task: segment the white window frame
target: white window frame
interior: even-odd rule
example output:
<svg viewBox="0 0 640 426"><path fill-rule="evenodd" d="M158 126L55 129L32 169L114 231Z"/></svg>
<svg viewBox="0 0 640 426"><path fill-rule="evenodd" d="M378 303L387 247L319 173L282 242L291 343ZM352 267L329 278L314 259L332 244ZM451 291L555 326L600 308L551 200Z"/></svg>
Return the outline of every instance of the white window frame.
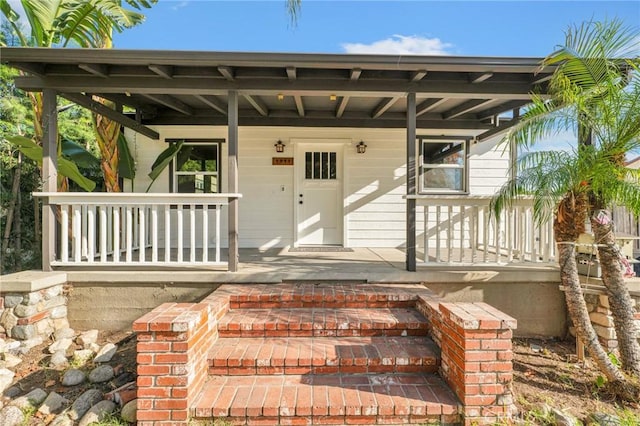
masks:
<svg viewBox="0 0 640 426"><path fill-rule="evenodd" d="M419 166L418 170L419 192L423 194L441 195L454 194L464 195L468 194L469 143L469 139L461 137L430 137L427 136L418 138L419 148ZM451 164L437 164L425 163L424 158L424 143L446 143L448 142L453 143L461 143L463 152L463 165ZM424 184L424 175L425 169L458 169L462 170L462 189L438 188L426 188Z"/></svg>
<svg viewBox="0 0 640 426"><path fill-rule="evenodd" d="M199 140L197 139L180 139L184 141L183 146L216 146L217 154L216 172L210 172L203 171L195 172L178 171L176 161L177 155L171 160L171 193L178 193L178 176L215 176L217 185L217 193L221 193L221 145L223 140L203 139Z"/></svg>

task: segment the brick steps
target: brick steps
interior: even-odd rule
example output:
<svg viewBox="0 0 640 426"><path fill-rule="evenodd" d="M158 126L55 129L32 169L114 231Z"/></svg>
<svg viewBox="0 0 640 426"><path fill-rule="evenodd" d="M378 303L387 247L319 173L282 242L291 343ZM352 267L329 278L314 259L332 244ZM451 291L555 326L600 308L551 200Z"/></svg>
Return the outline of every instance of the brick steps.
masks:
<svg viewBox="0 0 640 426"><path fill-rule="evenodd" d="M250 338L223 338L218 340L209 353L209 373L223 375L318 374L351 373L431 373L436 372L439 365L439 349L429 337L328 337L324 338L302 337Z"/></svg>
<svg viewBox="0 0 640 426"><path fill-rule="evenodd" d="M212 376L190 410L192 417L202 420L216 418L222 418L232 424L280 425L303 424L419 424L436 421L441 424L458 423L460 408L456 398L440 378L435 375L404 374L379 374L373 375L338 374L334 375L318 375L248 376L244 377Z"/></svg>
<svg viewBox="0 0 640 426"><path fill-rule="evenodd" d="M218 323L218 332L221 337L338 337L397 336L422 336L427 335L428 324L425 318L416 310L407 308L311 308L305 309L299 308L287 309L238 309L232 310Z"/></svg>

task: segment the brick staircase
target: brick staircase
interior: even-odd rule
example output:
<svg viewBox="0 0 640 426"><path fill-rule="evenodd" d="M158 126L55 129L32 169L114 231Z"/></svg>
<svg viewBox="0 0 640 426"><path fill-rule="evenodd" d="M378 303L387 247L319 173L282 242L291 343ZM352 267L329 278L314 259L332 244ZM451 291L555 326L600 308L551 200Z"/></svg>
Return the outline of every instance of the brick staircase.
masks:
<svg viewBox="0 0 640 426"><path fill-rule="evenodd" d="M246 285L223 285L200 304L165 304L138 320L133 326L138 332L138 424L181 424L218 419L237 425L384 424L388 425L481 423L506 415L509 401L497 399L507 393L509 359L498 360L498 352L510 353L510 330L500 340L495 329L506 330L510 318L484 304L442 304L422 285L382 285L320 283L314 284ZM483 348L482 337L466 340L466 329L478 331L497 342L508 341L509 347ZM476 349L470 359L465 359L465 349ZM464 383L464 379L476 375L475 384ZM474 370L469 376L465 370Z"/></svg>

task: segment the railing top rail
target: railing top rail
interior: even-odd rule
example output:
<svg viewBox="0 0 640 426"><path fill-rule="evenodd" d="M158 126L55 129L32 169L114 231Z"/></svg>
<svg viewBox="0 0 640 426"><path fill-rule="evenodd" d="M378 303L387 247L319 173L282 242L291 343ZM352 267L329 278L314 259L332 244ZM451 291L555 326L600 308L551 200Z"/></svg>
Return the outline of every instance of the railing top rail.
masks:
<svg viewBox="0 0 640 426"><path fill-rule="evenodd" d="M475 206L488 206L494 196L488 195L406 195L402 198L416 200L417 204L423 206L456 206L460 205ZM512 201L512 206L531 206L533 202L533 197L529 196L520 196Z"/></svg>
<svg viewBox="0 0 640 426"><path fill-rule="evenodd" d="M242 194L236 193L198 194L166 193L99 193L77 192L34 192L32 196L37 197L46 198L50 204L73 204L106 205L116 204L123 205L149 205L153 204L166 205L174 205L178 204L189 205L212 205L227 204L230 200L242 198Z"/></svg>

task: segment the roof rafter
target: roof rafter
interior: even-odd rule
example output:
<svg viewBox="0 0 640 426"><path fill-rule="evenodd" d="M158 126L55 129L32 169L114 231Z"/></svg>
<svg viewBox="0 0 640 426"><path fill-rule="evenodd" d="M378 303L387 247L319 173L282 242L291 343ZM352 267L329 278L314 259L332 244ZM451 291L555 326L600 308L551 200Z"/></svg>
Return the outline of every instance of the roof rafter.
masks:
<svg viewBox="0 0 640 426"><path fill-rule="evenodd" d="M169 108L182 113L186 115L193 115L193 110L190 106L175 98L169 95L159 94L142 94L140 95L163 105Z"/></svg>
<svg viewBox="0 0 640 426"><path fill-rule="evenodd" d="M491 72L488 72L484 73L470 73L469 76L469 81L473 84L475 84L480 83L489 79L495 75Z"/></svg>
<svg viewBox="0 0 640 426"><path fill-rule="evenodd" d="M234 72L233 68L232 68L228 66L218 66L218 72L228 81L234 81L235 79Z"/></svg>
<svg viewBox="0 0 640 426"><path fill-rule="evenodd" d="M463 103L446 111L442 115L443 119L447 120L452 119L474 110L494 101L493 99L472 99Z"/></svg>
<svg viewBox="0 0 640 426"><path fill-rule="evenodd" d="M265 116L265 117L269 115L269 110L265 103L257 96L255 95L243 94L243 95L246 99L260 114L260 115Z"/></svg>
<svg viewBox="0 0 640 426"><path fill-rule="evenodd" d="M419 71L412 72L410 76L410 81L415 82L423 79L427 74L427 70L417 70Z"/></svg>
<svg viewBox="0 0 640 426"><path fill-rule="evenodd" d="M78 94L60 93L61 96L98 114L105 116L118 123L150 138L156 140L160 139L159 133L139 123L123 114L100 103L92 99L90 96Z"/></svg>
<svg viewBox="0 0 640 426"><path fill-rule="evenodd" d="M376 107L372 112L371 114L372 118L377 118L381 116L383 114L397 102L400 98L400 96L394 96L396 97L387 98L383 99Z"/></svg>
<svg viewBox="0 0 640 426"><path fill-rule="evenodd" d="M105 78L109 77L108 66L103 64L91 64L79 63L78 68L91 74L98 77Z"/></svg>
<svg viewBox="0 0 640 426"><path fill-rule="evenodd" d="M341 118L343 115L349 101L350 96L346 95L342 96L336 109L335 114L336 118ZM363 71L359 68L352 68L349 73L349 78L351 81L355 81L359 79Z"/></svg>
<svg viewBox="0 0 640 426"><path fill-rule="evenodd" d="M197 99L224 115L228 115L228 106L223 102L218 99L212 95L194 95Z"/></svg>
<svg viewBox="0 0 640 426"><path fill-rule="evenodd" d="M169 79L173 78L173 68L172 66L164 65L156 65L152 64L148 66L149 70L150 70L156 74L164 78Z"/></svg>
<svg viewBox="0 0 640 426"><path fill-rule="evenodd" d="M428 112L434 109L440 105L448 100L447 98L431 98L433 99L428 99L422 102L416 106L416 115L419 116Z"/></svg>

